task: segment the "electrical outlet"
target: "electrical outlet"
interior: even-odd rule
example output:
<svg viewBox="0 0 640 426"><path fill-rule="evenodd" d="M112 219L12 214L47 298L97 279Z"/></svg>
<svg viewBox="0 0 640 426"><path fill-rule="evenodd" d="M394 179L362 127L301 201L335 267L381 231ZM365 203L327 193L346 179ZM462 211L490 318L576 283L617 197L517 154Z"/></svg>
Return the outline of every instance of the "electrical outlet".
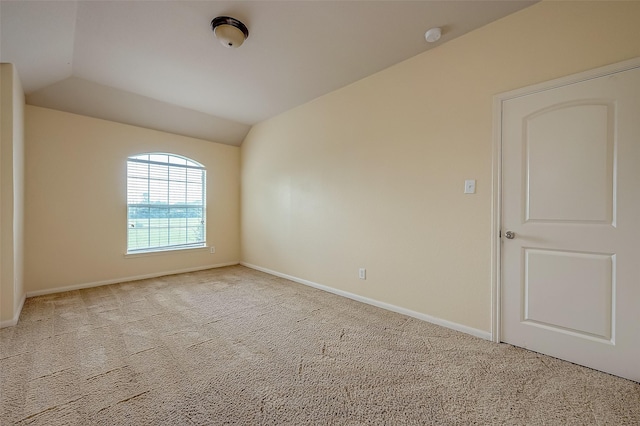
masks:
<svg viewBox="0 0 640 426"><path fill-rule="evenodd" d="M210 253L213 254L216 252L215 247L216 246L210 246Z"/></svg>
<svg viewBox="0 0 640 426"><path fill-rule="evenodd" d="M359 279L364 280L366 280L366 269L364 268L359 268Z"/></svg>

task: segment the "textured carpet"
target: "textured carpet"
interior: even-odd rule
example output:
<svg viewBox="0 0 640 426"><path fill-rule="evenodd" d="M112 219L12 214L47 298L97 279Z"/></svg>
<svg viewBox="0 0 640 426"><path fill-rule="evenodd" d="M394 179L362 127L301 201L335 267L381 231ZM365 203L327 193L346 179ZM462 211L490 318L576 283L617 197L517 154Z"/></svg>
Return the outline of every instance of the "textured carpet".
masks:
<svg viewBox="0 0 640 426"><path fill-rule="evenodd" d="M497 344L237 266L31 298L27 300L17 326L0 330L0 424L79 425L189 425L193 424L288 425L533 424L586 425L591 424L640 425L640 384L503 344Z"/></svg>

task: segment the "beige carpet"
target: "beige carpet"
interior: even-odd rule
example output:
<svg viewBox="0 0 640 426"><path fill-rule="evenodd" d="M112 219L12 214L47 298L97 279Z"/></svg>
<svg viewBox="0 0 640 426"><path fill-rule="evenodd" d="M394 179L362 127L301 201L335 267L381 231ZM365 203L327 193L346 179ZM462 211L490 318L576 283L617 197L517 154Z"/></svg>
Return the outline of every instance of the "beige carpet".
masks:
<svg viewBox="0 0 640 426"><path fill-rule="evenodd" d="M76 425L228 425L327 425L518 424L537 425L640 424L640 384L502 344L496 344L238 266L115 285L28 299L17 327L0 329L1 424Z"/></svg>

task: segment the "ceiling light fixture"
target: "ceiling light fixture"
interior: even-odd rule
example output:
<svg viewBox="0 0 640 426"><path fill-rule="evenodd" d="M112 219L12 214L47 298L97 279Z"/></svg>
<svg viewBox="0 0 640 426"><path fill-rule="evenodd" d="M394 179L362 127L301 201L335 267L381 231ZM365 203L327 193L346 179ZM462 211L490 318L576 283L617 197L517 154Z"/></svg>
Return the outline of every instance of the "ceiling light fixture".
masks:
<svg viewBox="0 0 640 426"><path fill-rule="evenodd" d="M425 34L425 38L427 42L432 43L436 42L437 41L441 38L441 28L435 27L437 28L432 28L428 30Z"/></svg>
<svg viewBox="0 0 640 426"><path fill-rule="evenodd" d="M216 37L223 46L230 48L236 48L242 45L242 44L249 34L247 27L240 21L234 18L225 16L221 16L214 18L211 22L211 27Z"/></svg>

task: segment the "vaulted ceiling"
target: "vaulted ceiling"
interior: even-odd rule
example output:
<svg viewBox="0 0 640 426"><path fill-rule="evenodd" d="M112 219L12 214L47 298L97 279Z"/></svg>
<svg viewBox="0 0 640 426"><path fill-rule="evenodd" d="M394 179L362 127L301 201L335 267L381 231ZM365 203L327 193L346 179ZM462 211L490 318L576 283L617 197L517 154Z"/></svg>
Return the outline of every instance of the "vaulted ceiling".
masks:
<svg viewBox="0 0 640 426"><path fill-rule="evenodd" d="M395 64L532 4L534 1L153 1L2 1L0 5L0 61L15 63L27 96L27 103L239 146L252 125ZM215 39L209 22L218 15L234 16L249 27L249 37L239 49L225 48ZM424 39L425 30L435 26L443 28L443 36L437 43L429 44Z"/></svg>

